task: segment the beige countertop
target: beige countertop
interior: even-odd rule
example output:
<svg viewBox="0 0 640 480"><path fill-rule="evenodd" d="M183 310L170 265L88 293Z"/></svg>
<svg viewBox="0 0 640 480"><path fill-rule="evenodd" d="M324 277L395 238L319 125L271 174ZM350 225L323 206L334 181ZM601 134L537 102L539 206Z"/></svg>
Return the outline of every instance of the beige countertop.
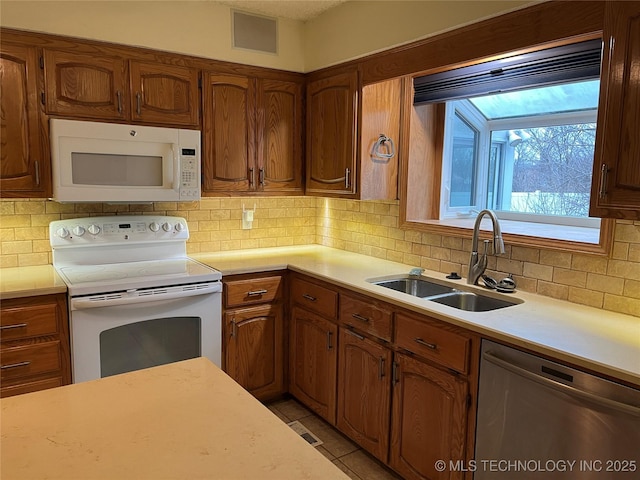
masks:
<svg viewBox="0 0 640 480"><path fill-rule="evenodd" d="M7 480L29 479L99 480L222 479L234 480L247 479L307 480L348 479L340 470L206 358L190 360L0 400L2 421L1 427L0 477Z"/></svg>
<svg viewBox="0 0 640 480"><path fill-rule="evenodd" d="M219 270L225 275L287 269L300 272L379 299L474 331L482 335L535 351L596 372L640 385L640 317L625 315L518 291L508 297L523 300L522 304L488 312L467 312L371 284L367 279L407 273L413 266L321 246L310 245L297 247L284 247L190 255L194 258ZM465 279L455 282L463 288L474 288L486 294L486 288L468 286ZM445 280L444 273L425 271L424 276Z"/></svg>
<svg viewBox="0 0 640 480"><path fill-rule="evenodd" d="M52 265L42 265L40 266L12 267L0 269L0 299L4 299L61 293L66 293L67 289L66 284L56 272Z"/></svg>

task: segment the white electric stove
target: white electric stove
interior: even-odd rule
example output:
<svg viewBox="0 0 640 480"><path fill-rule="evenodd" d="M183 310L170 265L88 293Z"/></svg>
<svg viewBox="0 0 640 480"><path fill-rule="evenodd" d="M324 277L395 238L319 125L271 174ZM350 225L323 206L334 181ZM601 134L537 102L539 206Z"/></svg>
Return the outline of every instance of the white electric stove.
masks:
<svg viewBox="0 0 640 480"><path fill-rule="evenodd" d="M167 216L114 216L71 219L52 222L49 227L54 266L68 286L73 378L76 383L204 355L220 367L221 361L221 273L188 257L186 253L186 242L189 237L188 226L184 218Z"/></svg>

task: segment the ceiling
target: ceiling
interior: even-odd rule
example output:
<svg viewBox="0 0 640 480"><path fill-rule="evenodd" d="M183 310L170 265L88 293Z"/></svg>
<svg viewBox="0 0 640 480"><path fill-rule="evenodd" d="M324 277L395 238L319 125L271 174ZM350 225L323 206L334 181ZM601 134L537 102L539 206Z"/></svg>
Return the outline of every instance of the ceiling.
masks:
<svg viewBox="0 0 640 480"><path fill-rule="evenodd" d="M347 1L348 0L248 0L230 0L218 2L238 9L254 13L277 17L303 21L310 20L325 11Z"/></svg>

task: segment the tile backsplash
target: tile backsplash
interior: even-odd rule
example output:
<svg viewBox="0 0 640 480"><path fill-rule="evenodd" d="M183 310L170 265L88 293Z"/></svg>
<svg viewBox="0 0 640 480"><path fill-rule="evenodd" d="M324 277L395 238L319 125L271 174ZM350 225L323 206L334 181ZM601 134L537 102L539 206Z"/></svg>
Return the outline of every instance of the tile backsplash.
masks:
<svg viewBox="0 0 640 480"><path fill-rule="evenodd" d="M181 216L187 219L191 234L188 246L189 253L308 244L315 243L444 272L459 271L466 277L471 237L451 237L398 228L399 209L398 202L366 201L309 197L233 197L229 198L208 198L189 203L161 202L148 205L64 204L38 199L0 200L0 264L1 268L52 263L48 234L48 223L65 218L120 214L161 214ZM506 255L490 258L488 273L497 277L513 274L519 289L598 308L640 316L640 222L618 220L616 224L614 246L609 258L557 251L506 245ZM241 219L243 206L248 209L256 208L252 230L243 230Z"/></svg>

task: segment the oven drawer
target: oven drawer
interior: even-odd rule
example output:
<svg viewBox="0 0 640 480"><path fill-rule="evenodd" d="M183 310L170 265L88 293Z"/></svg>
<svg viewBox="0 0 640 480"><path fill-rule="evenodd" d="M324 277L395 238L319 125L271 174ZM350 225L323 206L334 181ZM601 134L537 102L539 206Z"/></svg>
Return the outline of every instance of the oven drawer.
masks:
<svg viewBox="0 0 640 480"><path fill-rule="evenodd" d="M36 305L24 305L16 307L3 308L0 318L0 333L2 341L15 340L46 335L54 335L58 333L57 316L57 303L53 302L51 303Z"/></svg>
<svg viewBox="0 0 640 480"><path fill-rule="evenodd" d="M260 303L268 303L277 300L281 298L281 292L282 276L276 276L265 277L237 280L233 280L228 282L224 281L225 291L225 307L233 307L249 305Z"/></svg>
<svg viewBox="0 0 640 480"><path fill-rule="evenodd" d="M0 351L0 379L5 380L56 371L61 369L61 358L59 341L41 343L3 348Z"/></svg>
<svg viewBox="0 0 640 480"><path fill-rule="evenodd" d="M395 337L395 342L398 347L465 374L468 372L471 339L449 329L447 325L441 325L427 319L418 319L402 314L396 314Z"/></svg>
<svg viewBox="0 0 640 480"><path fill-rule="evenodd" d="M305 307L307 309L326 316L333 319L336 318L338 299L338 293L322 286L297 278L295 278L292 283L291 293L293 302Z"/></svg>
<svg viewBox="0 0 640 480"><path fill-rule="evenodd" d="M392 319L393 315L392 311L377 305L375 301L371 299L366 300L358 298L345 294L341 294L339 319L341 324L348 326L373 335L387 341L391 341L392 329Z"/></svg>

